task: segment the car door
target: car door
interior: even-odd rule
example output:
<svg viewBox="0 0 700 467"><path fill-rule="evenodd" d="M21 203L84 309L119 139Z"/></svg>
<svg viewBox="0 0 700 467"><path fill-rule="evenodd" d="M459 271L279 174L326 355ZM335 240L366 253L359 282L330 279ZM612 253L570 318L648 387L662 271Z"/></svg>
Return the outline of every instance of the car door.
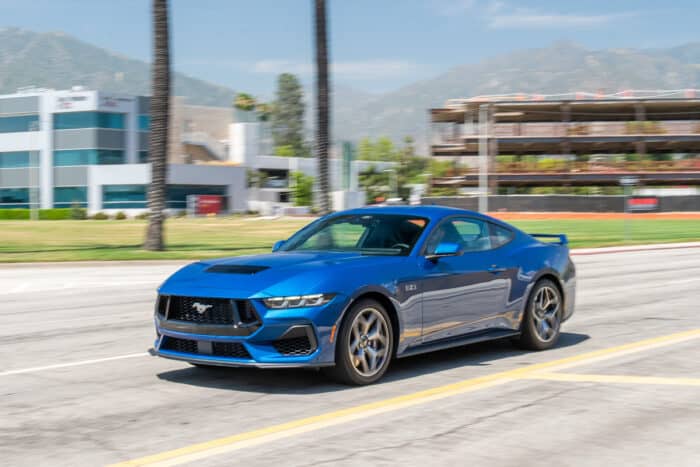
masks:
<svg viewBox="0 0 700 467"><path fill-rule="evenodd" d="M423 324L422 341L426 343L470 333L487 327L494 317L502 313L505 309L510 280L507 268L500 266L496 260L499 255L494 252L494 243L499 244L493 238L490 223L482 219L466 217L454 217L446 220L436 227L427 240L422 259L423 275L422 284ZM432 260L425 257L434 252L438 245L443 242L458 243L460 247L459 255L440 257Z"/></svg>

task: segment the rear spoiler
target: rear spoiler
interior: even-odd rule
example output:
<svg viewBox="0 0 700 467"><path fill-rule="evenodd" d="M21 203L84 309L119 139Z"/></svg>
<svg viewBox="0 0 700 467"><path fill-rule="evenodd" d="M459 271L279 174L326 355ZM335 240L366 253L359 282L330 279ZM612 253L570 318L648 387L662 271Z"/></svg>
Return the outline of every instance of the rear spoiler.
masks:
<svg viewBox="0 0 700 467"><path fill-rule="evenodd" d="M530 236L537 238L554 238L558 239L558 242L551 242L553 243L557 243L563 246L569 245L568 244L568 239L566 235L564 234L545 234L531 233Z"/></svg>

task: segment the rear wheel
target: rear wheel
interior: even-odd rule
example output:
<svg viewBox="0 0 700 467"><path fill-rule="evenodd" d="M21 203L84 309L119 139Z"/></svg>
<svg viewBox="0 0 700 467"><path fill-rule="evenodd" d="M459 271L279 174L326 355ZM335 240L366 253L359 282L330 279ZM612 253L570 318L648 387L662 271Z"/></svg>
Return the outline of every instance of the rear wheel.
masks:
<svg viewBox="0 0 700 467"><path fill-rule="evenodd" d="M555 345L559 337L560 333L563 300L558 288L551 280L544 279L537 282L531 293L523 319L521 336L514 342L520 347L532 350L543 350L548 349Z"/></svg>
<svg viewBox="0 0 700 467"><path fill-rule="evenodd" d="M341 383L355 385L363 385L370 384L380 379L386 371L392 356L393 342L393 334L389 315L380 303L371 299L363 299L354 304L348 312L339 331L336 347L336 365L325 370L330 377Z"/></svg>

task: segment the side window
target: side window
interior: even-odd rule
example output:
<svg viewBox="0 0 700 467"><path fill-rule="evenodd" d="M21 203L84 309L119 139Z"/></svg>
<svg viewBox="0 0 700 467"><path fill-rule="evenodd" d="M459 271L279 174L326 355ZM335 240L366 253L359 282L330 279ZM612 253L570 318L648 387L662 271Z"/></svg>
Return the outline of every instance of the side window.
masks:
<svg viewBox="0 0 700 467"><path fill-rule="evenodd" d="M460 235L462 240L462 248L463 252L482 251L492 249L488 226L486 222L475 219L458 219L453 222L456 229Z"/></svg>
<svg viewBox="0 0 700 467"><path fill-rule="evenodd" d="M493 248L497 248L506 244L510 242L514 236L513 232L505 228L498 226L494 224L490 224L491 236L491 244Z"/></svg>
<svg viewBox="0 0 700 467"><path fill-rule="evenodd" d="M446 242L459 244L462 252L484 251L492 248L491 239L487 222L476 219L463 218L459 218L443 222L432 234L427 243L426 254L432 254L440 243Z"/></svg>

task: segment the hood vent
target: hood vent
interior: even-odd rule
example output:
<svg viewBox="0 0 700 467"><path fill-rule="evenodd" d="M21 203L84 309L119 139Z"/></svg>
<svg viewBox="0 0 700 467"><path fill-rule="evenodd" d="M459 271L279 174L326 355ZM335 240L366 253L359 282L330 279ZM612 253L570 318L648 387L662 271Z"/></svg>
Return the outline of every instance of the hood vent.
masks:
<svg viewBox="0 0 700 467"><path fill-rule="evenodd" d="M267 266L239 265L229 265L221 264L219 265L214 265L205 270L208 272L214 273L233 274L244 274L251 275L270 268Z"/></svg>

